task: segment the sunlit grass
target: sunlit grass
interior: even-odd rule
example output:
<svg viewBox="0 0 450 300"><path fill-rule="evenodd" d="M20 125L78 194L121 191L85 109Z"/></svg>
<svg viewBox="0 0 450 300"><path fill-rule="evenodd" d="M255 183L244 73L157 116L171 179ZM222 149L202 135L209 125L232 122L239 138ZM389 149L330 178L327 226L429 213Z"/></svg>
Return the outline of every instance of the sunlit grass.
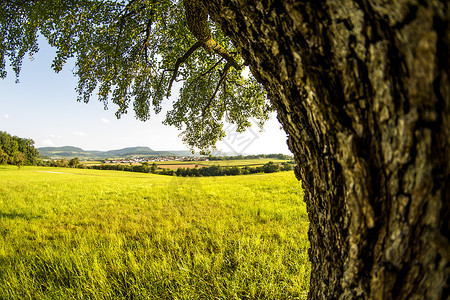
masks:
<svg viewBox="0 0 450 300"><path fill-rule="evenodd" d="M185 178L114 171L26 167L19 171L14 167L0 167L0 299L292 299L305 297L308 287L310 266L307 261L307 218L299 183L291 172L227 177Z"/></svg>

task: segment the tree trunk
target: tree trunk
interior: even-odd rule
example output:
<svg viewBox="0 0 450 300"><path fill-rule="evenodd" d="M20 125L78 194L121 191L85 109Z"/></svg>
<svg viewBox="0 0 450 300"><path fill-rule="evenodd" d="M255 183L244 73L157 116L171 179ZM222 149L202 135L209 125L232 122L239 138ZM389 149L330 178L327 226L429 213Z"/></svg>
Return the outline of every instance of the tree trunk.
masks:
<svg viewBox="0 0 450 300"><path fill-rule="evenodd" d="M337 0L319 1L209 0L204 2L212 18L232 40L258 80L263 83L278 113L278 117L288 135L288 144L297 162L296 175L303 183L310 222L309 238L312 269L309 299L441 299L449 295L450 247L449 243L450 153L449 45L450 41L448 1L424 1Z"/></svg>

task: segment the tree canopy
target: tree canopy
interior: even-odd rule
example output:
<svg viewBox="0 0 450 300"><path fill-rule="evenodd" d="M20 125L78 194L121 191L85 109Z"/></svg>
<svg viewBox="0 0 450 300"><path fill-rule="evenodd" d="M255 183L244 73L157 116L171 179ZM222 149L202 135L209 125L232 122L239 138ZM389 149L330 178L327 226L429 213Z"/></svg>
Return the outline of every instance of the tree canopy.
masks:
<svg viewBox="0 0 450 300"><path fill-rule="evenodd" d="M173 108L167 115L165 122L182 130L182 140L193 149L208 150L224 137L223 121L236 124L239 132L251 125L249 118L257 119L261 127L272 108L261 85L250 75L244 75L243 60L233 48L232 43L198 6L198 0L177 1L135 0L124 1L78 0L53 0L35 1L7 0L0 3L0 77L5 78L7 74L6 67L8 60L17 79L20 73L23 59L27 54L31 57L39 51L38 39L41 35L58 51L51 66L56 72L60 71L69 58L76 58L74 73L78 78L77 101L88 102L93 94L97 94L98 98L107 108L109 103L117 105L116 114L118 118L132 108L137 119L147 121L153 113L160 113L162 101L170 96L174 82L182 81L180 94L173 104Z"/></svg>
<svg viewBox="0 0 450 300"><path fill-rule="evenodd" d="M18 165L18 166L26 164L27 165L35 165L37 160L38 152L34 146L34 141L31 139L21 138L16 136L12 136L6 132L0 131L0 165L8 163Z"/></svg>

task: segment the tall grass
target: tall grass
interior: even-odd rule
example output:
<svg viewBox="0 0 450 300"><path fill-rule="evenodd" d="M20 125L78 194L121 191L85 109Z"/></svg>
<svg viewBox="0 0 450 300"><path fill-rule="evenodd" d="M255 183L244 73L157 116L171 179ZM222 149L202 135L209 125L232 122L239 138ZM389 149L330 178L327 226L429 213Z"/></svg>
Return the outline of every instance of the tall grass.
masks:
<svg viewBox="0 0 450 300"><path fill-rule="evenodd" d="M307 218L300 187L292 172L228 177L184 178L111 171L26 167L20 171L11 167L0 167L0 299L299 299L304 298L308 289L310 267L307 260Z"/></svg>

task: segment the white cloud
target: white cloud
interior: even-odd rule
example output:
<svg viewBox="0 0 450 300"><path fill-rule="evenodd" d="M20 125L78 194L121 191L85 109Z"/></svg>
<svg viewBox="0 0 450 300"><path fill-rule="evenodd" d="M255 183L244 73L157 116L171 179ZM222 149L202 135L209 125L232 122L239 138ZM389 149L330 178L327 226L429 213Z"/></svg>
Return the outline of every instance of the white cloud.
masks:
<svg viewBox="0 0 450 300"><path fill-rule="evenodd" d="M86 136L86 133L80 131L76 131L72 133L74 134L74 135L83 137Z"/></svg>
<svg viewBox="0 0 450 300"><path fill-rule="evenodd" d="M105 118L101 118L101 122L106 123L104 124L111 122L109 120Z"/></svg>
<svg viewBox="0 0 450 300"><path fill-rule="evenodd" d="M42 145L46 147L50 147L54 146L54 145L53 141L49 139L45 139L42 144L44 144Z"/></svg>
<svg viewBox="0 0 450 300"><path fill-rule="evenodd" d="M56 138L60 139L63 137L60 135L50 134L51 139L52 138Z"/></svg>
<svg viewBox="0 0 450 300"><path fill-rule="evenodd" d="M7 119L9 119L9 115L8 114L4 114L4 118Z"/></svg>

